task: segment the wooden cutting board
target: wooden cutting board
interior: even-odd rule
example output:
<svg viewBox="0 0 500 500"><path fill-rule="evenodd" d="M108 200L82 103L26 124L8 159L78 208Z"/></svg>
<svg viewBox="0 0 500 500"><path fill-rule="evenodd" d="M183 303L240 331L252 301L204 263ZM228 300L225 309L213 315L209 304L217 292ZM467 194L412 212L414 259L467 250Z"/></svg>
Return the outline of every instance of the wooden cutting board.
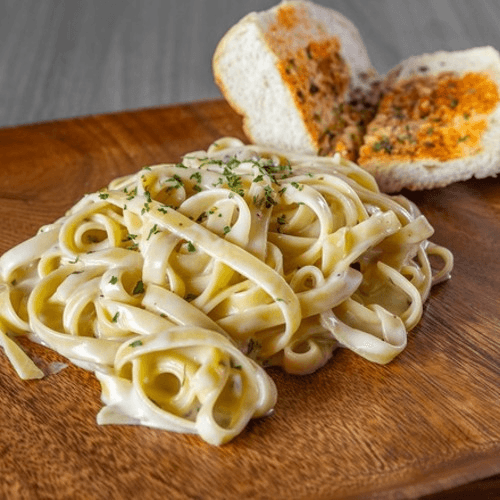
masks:
<svg viewBox="0 0 500 500"><path fill-rule="evenodd" d="M244 433L223 448L211 447L196 437L132 426L96 426L95 417L101 406L99 385L94 376L72 365L40 381L24 382L18 379L0 351L0 498L126 498L205 499L256 498L260 499L413 498L432 493L466 491L456 487L476 481L468 491L487 486L500 492L498 476L487 483L476 480L500 473L500 178L458 183L446 188L419 193L403 193L416 202L436 230L433 240L453 250L456 261L452 279L434 288L425 308L424 318L411 334L406 351L387 367L376 366L345 350L337 351L328 366L313 375L298 378L271 369L280 396L273 417L252 421ZM97 190L117 176L133 172L149 164L177 161L182 154L206 147L221 136L232 135L244 139L240 120L223 101L217 101L81 118L0 130L0 253L34 234L39 227L58 218L86 192ZM63 359L45 349L23 342L27 351L42 363Z"/></svg>

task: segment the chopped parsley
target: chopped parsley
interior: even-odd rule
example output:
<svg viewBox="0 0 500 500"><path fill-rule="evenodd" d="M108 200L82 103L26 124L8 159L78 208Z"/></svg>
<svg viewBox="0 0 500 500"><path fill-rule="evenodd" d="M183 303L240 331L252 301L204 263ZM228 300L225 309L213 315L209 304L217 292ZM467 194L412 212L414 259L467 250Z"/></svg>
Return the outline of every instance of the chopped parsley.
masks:
<svg viewBox="0 0 500 500"><path fill-rule="evenodd" d="M135 234L131 234L129 233L124 241L125 242L129 241L133 241L138 236ZM129 247L125 247L130 250L135 250L138 248L138 244L137 242L133 242L132 245L127 246Z"/></svg>
<svg viewBox="0 0 500 500"><path fill-rule="evenodd" d="M200 183L202 181L202 177L200 172L194 172L190 177L190 179L194 179L197 183Z"/></svg>
<svg viewBox="0 0 500 500"><path fill-rule="evenodd" d="M300 191L302 191L304 187L305 186L298 184L300 183L295 182L291 182L291 185L296 189Z"/></svg>
<svg viewBox="0 0 500 500"><path fill-rule="evenodd" d="M160 232L160 231L157 226L157 224L154 224L152 228L150 230L147 238L145 239L148 240L149 240L151 236Z"/></svg>
<svg viewBox="0 0 500 500"><path fill-rule="evenodd" d="M140 294L144 292L144 285L142 280L139 280L136 284L133 290L133 295L135 295Z"/></svg>
<svg viewBox="0 0 500 500"><path fill-rule="evenodd" d="M182 179L179 175L175 174L173 176L169 178L164 181L166 183L170 183L173 185L168 186L167 191L169 191L173 189L178 189L182 187L183 187L183 181Z"/></svg>
<svg viewBox="0 0 500 500"><path fill-rule="evenodd" d="M128 200L132 200L136 195L137 197L137 187L134 188L134 189L129 192L128 193L127 201ZM127 191L125 191L126 192L127 194Z"/></svg>

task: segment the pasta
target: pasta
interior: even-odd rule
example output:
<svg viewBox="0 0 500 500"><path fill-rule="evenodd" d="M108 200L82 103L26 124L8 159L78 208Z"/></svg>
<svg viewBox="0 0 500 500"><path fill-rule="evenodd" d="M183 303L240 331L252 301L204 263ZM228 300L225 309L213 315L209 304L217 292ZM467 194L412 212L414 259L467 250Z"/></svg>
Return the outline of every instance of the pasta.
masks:
<svg viewBox="0 0 500 500"><path fill-rule="evenodd" d="M0 343L21 378L39 378L45 375L14 342L17 335L24 335L62 354L78 366L95 372L102 386L103 407L96 418L99 424L141 424L173 431L198 434L208 442L219 446L239 434L251 418L270 414L276 402L277 390L265 367L278 365L291 374L308 374L323 366L338 346L346 347L367 359L384 365L405 349L407 334L421 319L422 307L432 285L449 277L453 261L450 251L428 241L434 230L414 204L404 198L382 195L370 174L338 155L332 158L295 155L244 144L235 138L222 138L207 149L186 155L180 163L149 166L135 174L114 180L106 189L87 195L57 221L41 228L36 236L5 253L0 259ZM441 261L440 269L431 266L431 256Z"/></svg>

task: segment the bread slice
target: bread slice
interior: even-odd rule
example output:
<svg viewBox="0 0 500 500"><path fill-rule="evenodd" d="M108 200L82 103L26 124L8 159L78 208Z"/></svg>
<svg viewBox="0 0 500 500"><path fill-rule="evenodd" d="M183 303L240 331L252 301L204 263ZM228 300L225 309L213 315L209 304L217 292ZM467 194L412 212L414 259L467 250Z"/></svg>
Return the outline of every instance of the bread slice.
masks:
<svg viewBox="0 0 500 500"><path fill-rule="evenodd" d="M394 192L405 188L416 190L439 187L473 177L480 178L496 175L500 170L500 54L491 47L481 47L462 51L448 52L444 51L412 57L400 63L385 78L384 95L379 104L378 112L369 125L356 162L374 175L381 189L386 192Z"/></svg>
<svg viewBox="0 0 500 500"><path fill-rule="evenodd" d="M233 108L243 116L243 127L248 138L255 143L291 150L325 155L339 151L352 160L356 156L366 125L373 116L378 98L378 76L370 62L367 51L358 31L352 23L338 12L307 1L284 1L267 11L250 13L228 31L218 44L213 59L214 78L222 93Z"/></svg>
<svg viewBox="0 0 500 500"><path fill-rule="evenodd" d="M234 109L243 116L243 125L248 138L255 143L287 150L330 156L337 152L354 161L374 175L382 191L395 192L404 188L415 190L443 187L456 181L493 176L500 172L500 55L493 47L481 47L463 51L439 52L412 57L400 63L381 80L371 65L364 43L354 25L337 11L306 1L285 1L266 11L249 14L229 30L219 43L213 58L214 77L223 94Z"/></svg>

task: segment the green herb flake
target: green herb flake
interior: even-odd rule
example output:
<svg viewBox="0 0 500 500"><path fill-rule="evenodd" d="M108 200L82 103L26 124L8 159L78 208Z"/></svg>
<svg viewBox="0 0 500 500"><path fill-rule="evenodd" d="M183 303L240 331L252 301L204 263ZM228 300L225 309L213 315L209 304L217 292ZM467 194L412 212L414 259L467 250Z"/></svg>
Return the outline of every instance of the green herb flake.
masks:
<svg viewBox="0 0 500 500"><path fill-rule="evenodd" d="M299 184L300 183L295 182L291 182L291 185L298 190L301 191L303 190L304 186Z"/></svg>
<svg viewBox="0 0 500 500"><path fill-rule="evenodd" d="M169 178L164 181L166 183L171 183L172 185L167 188L167 191L174 189L178 189L182 187L183 187L183 182L182 178L179 175L175 174L173 176Z"/></svg>
<svg viewBox="0 0 500 500"><path fill-rule="evenodd" d="M144 292L144 285L142 280L139 280L136 284L133 290L133 295L135 295L140 294Z"/></svg>
<svg viewBox="0 0 500 500"><path fill-rule="evenodd" d="M197 183L200 183L202 181L202 177L200 172L194 172L190 177L190 179L194 179Z"/></svg>
<svg viewBox="0 0 500 500"><path fill-rule="evenodd" d="M119 315L119 312L116 312L111 321L114 323L116 323L118 319Z"/></svg>
<svg viewBox="0 0 500 500"><path fill-rule="evenodd" d="M129 196L127 198L128 201L132 200L137 194L137 187L134 188L134 189L130 191Z"/></svg>
<svg viewBox="0 0 500 500"><path fill-rule="evenodd" d="M147 238L145 239L148 240L149 240L152 235L160 232L157 226L157 224L154 224L152 228L150 230Z"/></svg>
<svg viewBox="0 0 500 500"><path fill-rule="evenodd" d="M393 151L392 150L393 146L391 145L388 137L384 136L380 141L374 143L372 146L373 151L378 152L382 150L389 154Z"/></svg>
<svg viewBox="0 0 500 500"><path fill-rule="evenodd" d="M111 284L115 284L119 281L118 280L117 276L112 276L109 282Z"/></svg>
<svg viewBox="0 0 500 500"><path fill-rule="evenodd" d="M187 248L189 252L194 252L196 251L196 247L194 245L190 240L187 245Z"/></svg>
<svg viewBox="0 0 500 500"><path fill-rule="evenodd" d="M266 208L269 208L277 204L277 201L275 200L273 195L274 193L273 189L269 186L265 186L264 188L265 196L265 204Z"/></svg>
<svg viewBox="0 0 500 500"><path fill-rule="evenodd" d="M136 347L142 346L143 344L144 343L140 340L136 340L129 344L129 347L135 348Z"/></svg>

